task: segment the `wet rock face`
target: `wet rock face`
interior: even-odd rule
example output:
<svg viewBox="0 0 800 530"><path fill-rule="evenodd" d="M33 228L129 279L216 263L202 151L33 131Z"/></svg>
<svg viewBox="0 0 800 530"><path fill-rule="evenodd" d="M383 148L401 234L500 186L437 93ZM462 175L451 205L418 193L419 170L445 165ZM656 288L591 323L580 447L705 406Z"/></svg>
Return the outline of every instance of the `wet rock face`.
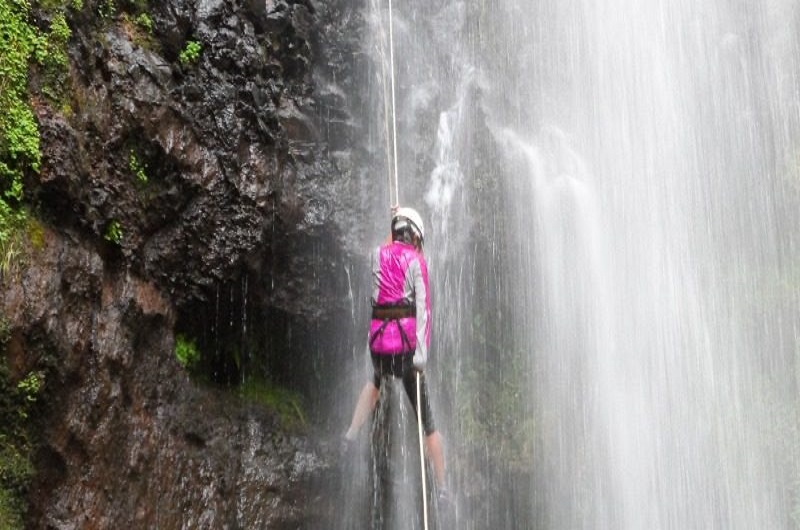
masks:
<svg viewBox="0 0 800 530"><path fill-rule="evenodd" d="M172 0L147 3L155 31L149 40L120 11L112 21L95 17L100 2L85 1L83 11L71 20L72 113L66 116L45 105L37 105L44 157L42 171L28 180L26 192L46 223L45 242L18 277L0 284L0 301L14 337L9 360L19 376L36 368L47 372L40 427L43 446L38 456L30 522L32 528L325 528L320 509L311 504L309 484L327 469L308 440L283 433L271 415L191 382L173 357L175 328L209 329L221 286L242 285L242 302L256 315L281 314L253 338L267 342L269 333L285 334L273 356L290 356L310 343L309 333L290 333L283 329L324 330L344 298L341 258L348 249L346 220L358 215L355 170L366 155L358 145L359 125L352 59L359 44L360 7L347 0L324 2L277 0ZM184 64L178 58L189 40L202 46L197 62ZM302 374L302 355L288 363L279 358L270 363Z"/></svg>
<svg viewBox="0 0 800 530"><path fill-rule="evenodd" d="M172 356L171 332L174 316L171 306L154 284L110 270L96 252L48 230L42 250L35 251L35 263L22 272L3 293L3 314L14 322L25 322L27 327L14 335L12 351L18 352L13 364L21 374L35 366L47 369L43 414L45 442L36 459L38 472L32 495L31 528L275 528L288 524L313 526L320 514L303 503L312 479L325 471L325 465L307 440L283 433L273 416L258 408L243 405L228 394L204 390L191 382Z"/></svg>
<svg viewBox="0 0 800 530"><path fill-rule="evenodd" d="M101 241L110 223L117 222L122 231L120 250L126 263L144 277L153 278L180 305L209 297L214 285L248 269L271 271L269 262L302 237L333 239L341 237L333 222L333 213L351 193L328 154L323 124L329 116L319 114L320 103L315 98L318 72L331 73L331 67L313 53L322 51L315 40L325 22L309 2L204 0L200 2L156 2L152 7L156 43L137 45L136 28L127 23L92 25L75 37L75 115L68 121L44 108L39 112L45 143L44 170L32 188L45 211ZM304 313L307 303L301 293L279 292L287 282L269 282L279 287L271 295L291 313ZM177 58L188 41L199 42L202 48L196 64L182 64ZM317 275L332 266L322 262L313 264ZM347 114L346 101L339 100L337 112ZM146 182L134 169L141 166ZM319 290L318 299L331 295Z"/></svg>

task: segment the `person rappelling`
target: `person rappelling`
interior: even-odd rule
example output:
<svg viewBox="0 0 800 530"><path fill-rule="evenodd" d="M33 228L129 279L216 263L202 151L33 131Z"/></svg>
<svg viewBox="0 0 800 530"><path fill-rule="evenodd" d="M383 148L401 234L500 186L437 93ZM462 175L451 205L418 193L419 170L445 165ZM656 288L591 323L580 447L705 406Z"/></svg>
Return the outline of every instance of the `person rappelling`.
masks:
<svg viewBox="0 0 800 530"><path fill-rule="evenodd" d="M367 343L373 367L373 375L360 392L349 428L344 436L345 446L353 443L361 427L377 406L383 380L391 378L400 379L414 410L417 421L421 459L421 489L424 529L428 528L427 484L425 473L425 454L430 460L433 468L438 501L449 506L450 500L445 482L445 468L442 438L435 426L424 372L427 366L431 332L431 308L428 272L423 250L425 236L423 219L414 208L399 207L399 191L394 66L392 0L389 0L389 48L391 91L392 147L387 133L387 152L393 160L393 171L389 171L389 192L392 215L390 240L376 250L372 262L372 311Z"/></svg>
<svg viewBox="0 0 800 530"><path fill-rule="evenodd" d="M426 452L431 461L440 500L447 500L444 459L441 435L435 428L424 371L427 365L431 330L431 310L428 271L423 252L424 238L424 224L418 212L411 208L398 208L391 220L391 241L377 249L373 258L372 316L368 336L368 345L373 367L372 379L365 384L359 396L345 440L354 441L362 425L375 408L378 401L381 384L384 378L393 377L401 379L406 393L423 428Z"/></svg>

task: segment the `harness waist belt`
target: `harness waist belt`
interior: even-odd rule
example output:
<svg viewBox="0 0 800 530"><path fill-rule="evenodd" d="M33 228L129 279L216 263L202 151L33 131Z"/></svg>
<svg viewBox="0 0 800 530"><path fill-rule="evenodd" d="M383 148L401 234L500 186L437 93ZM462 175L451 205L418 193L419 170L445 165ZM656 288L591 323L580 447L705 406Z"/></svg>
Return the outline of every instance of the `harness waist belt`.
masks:
<svg viewBox="0 0 800 530"><path fill-rule="evenodd" d="M381 305L379 306L373 306L372 311L372 318L379 320L393 320L403 318L416 317L416 307L413 305L399 305L397 306Z"/></svg>

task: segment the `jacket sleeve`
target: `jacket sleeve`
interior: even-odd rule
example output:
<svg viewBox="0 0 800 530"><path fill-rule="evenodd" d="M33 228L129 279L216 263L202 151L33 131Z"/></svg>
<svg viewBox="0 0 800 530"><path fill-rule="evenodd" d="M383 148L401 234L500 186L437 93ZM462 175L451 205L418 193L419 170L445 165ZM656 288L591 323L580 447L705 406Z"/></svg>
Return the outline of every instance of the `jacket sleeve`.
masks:
<svg viewBox="0 0 800 530"><path fill-rule="evenodd" d="M377 303L380 292L381 275L380 268L380 246L374 249L370 259L372 270L372 286L371 301L373 304Z"/></svg>
<svg viewBox="0 0 800 530"><path fill-rule="evenodd" d="M370 300L371 304L375 304L378 300L380 289L380 281L379 260L380 248L378 247L372 252L370 257L371 267L372 287ZM371 334L368 330L366 340L366 349L368 353L370 350Z"/></svg>
<svg viewBox="0 0 800 530"><path fill-rule="evenodd" d="M413 285L416 310L416 345L415 354L421 357L421 362L426 363L428 359L428 352L430 337L431 315L429 285L426 265L422 257L411 262L409 268L409 272Z"/></svg>

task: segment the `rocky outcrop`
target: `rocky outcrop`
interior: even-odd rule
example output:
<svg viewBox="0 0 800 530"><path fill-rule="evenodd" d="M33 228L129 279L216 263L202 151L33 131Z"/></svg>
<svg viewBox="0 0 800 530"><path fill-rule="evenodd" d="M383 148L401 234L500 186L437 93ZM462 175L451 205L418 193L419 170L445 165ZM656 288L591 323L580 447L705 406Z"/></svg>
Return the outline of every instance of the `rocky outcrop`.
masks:
<svg viewBox="0 0 800 530"><path fill-rule="evenodd" d="M13 334L9 347L19 374L34 369L45 370L45 391L39 426L45 442L37 458L37 477L32 489L30 528L280 528L287 524L309 524L321 515L308 507L311 480L327 467L307 440L284 433L274 416L255 406L243 404L226 392L204 389L191 382L172 355L173 309L154 284L108 266L96 252L48 230L42 248L34 252L35 261L4 291L3 310L7 318L26 325Z"/></svg>
<svg viewBox="0 0 800 530"><path fill-rule="evenodd" d="M293 291L291 285L311 283L281 281L289 263L271 263L279 258L300 255L291 248L301 238L319 238L324 231L333 232L328 224L347 183L339 179L326 150L314 94L312 25L323 25L308 2L255 2L161 2L153 6L155 41L138 45L137 28L130 23L98 23L89 17L88 30L78 33L73 51L75 103L69 121L43 107L38 115L43 129L45 162L38 181L30 185L45 214L101 242L109 223L116 220L123 234L119 244L126 266L166 289L178 307L208 297L212 287L249 268L277 276L271 299L293 314L310 310L309 298ZM189 41L199 42L202 50L196 64L182 64L177 60L182 47ZM325 269L323 262L292 271L292 277ZM146 183L131 170L132 159L145 171Z"/></svg>
<svg viewBox="0 0 800 530"><path fill-rule="evenodd" d="M60 112L41 102L35 105L42 135L43 169L28 179L26 193L45 225L43 242L14 277L3 278L0 303L13 332L7 352L15 376L42 369L46 379L38 424L41 441L29 520L30 528L323 528L325 503L314 503L312 483L328 468L317 450L307 439L284 432L271 412L244 404L224 391L193 383L173 357L175 330L191 333L207 344L224 343L236 332L278 381L286 365L296 374L309 334L291 334L291 329L324 329L343 299L342 260L348 248L344 214L358 209L353 172L367 154L351 147L358 144L359 102L352 99L354 53L359 41L359 8L345 1L271 0L174 0L147 3L154 30L150 36L131 22L138 2L119 2L120 10L110 19L96 16L103 2L84 1L83 11L71 17L71 113ZM182 63L178 57L188 41L197 41L202 47L196 63ZM219 326L221 306L226 322L238 306L245 326ZM229 360L222 370L237 371Z"/></svg>

